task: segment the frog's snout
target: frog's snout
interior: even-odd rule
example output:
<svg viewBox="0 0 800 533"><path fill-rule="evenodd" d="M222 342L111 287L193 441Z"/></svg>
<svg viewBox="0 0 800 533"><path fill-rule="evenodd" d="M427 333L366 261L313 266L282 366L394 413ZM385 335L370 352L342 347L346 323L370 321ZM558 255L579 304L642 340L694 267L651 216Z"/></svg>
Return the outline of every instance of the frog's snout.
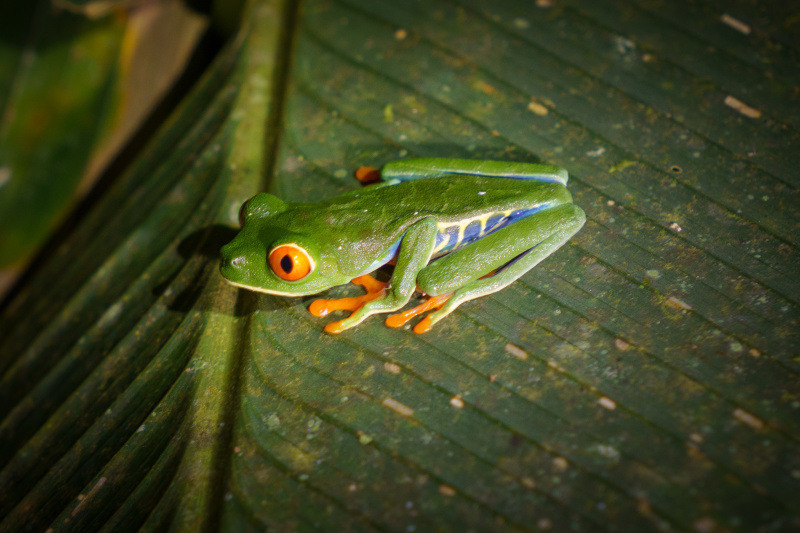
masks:
<svg viewBox="0 0 800 533"><path fill-rule="evenodd" d="M220 271L225 278L232 279L236 279L241 278L243 273L244 273L248 262L246 256L240 253L236 253L236 250L229 248L229 246L224 246L221 251L221 258Z"/></svg>

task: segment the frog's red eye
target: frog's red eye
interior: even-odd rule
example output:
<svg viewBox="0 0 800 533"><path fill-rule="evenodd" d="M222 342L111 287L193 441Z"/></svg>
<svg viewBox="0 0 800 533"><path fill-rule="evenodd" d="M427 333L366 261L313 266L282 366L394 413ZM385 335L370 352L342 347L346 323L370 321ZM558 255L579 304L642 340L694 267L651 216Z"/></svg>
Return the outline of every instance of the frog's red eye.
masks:
<svg viewBox="0 0 800 533"><path fill-rule="evenodd" d="M286 281L296 281L305 277L314 269L314 261L305 249L293 243L289 243L278 246L269 253L268 261L271 268L278 277Z"/></svg>

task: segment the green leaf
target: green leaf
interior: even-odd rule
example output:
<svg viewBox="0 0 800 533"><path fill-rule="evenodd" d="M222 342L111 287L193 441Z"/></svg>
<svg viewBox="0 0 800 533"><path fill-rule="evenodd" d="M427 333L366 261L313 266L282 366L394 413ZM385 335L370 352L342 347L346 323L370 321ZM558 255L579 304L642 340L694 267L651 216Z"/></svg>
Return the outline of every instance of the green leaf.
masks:
<svg viewBox="0 0 800 533"><path fill-rule="evenodd" d="M114 107L118 55L125 27L124 19L111 17L92 22L81 16L53 10L48 2L7 2L0 14L0 106L0 268L23 262L35 251L60 220L73 199L96 139Z"/></svg>
<svg viewBox="0 0 800 533"><path fill-rule="evenodd" d="M800 528L800 428L798 236L798 74L792 13L744 2L548 1L373 2L361 0L251 1L239 32L143 154L58 247L36 264L1 310L0 334L0 530L451 531L784 531ZM568 167L574 200L588 213L587 225L564 247L505 291L466 304L424 336L387 328L376 318L335 337L305 310L311 298L279 298L235 289L217 273L218 249L233 237L240 203L258 191L269 190L288 200L319 200L355 187L352 170L406 156L465 157L546 162Z"/></svg>

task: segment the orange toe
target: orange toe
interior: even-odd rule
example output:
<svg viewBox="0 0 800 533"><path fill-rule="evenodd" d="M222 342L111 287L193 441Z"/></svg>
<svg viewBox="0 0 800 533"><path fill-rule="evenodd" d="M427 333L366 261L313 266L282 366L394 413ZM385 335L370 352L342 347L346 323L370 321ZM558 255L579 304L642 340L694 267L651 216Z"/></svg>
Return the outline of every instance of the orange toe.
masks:
<svg viewBox="0 0 800 533"><path fill-rule="evenodd" d="M383 295L383 291L386 283L377 280L369 275L364 275L353 279L351 282L362 286L367 290L367 293L360 296L335 299L318 299L312 302L308 309L309 313L317 317L323 317L334 311L344 310L354 312L363 307L365 303L376 299ZM342 320L328 324L324 330L329 333L339 333L344 330L341 326Z"/></svg>
<svg viewBox="0 0 800 533"><path fill-rule="evenodd" d="M373 183L381 180L381 175L379 169L372 167L367 166L363 166L356 170L355 175L356 179L363 183Z"/></svg>
<svg viewBox="0 0 800 533"><path fill-rule="evenodd" d="M379 291L355 297L349 297L345 298L328 300L324 299L316 299L309 307L309 312L313 315L319 317L325 316L331 312L340 310L355 311L361 308L366 303L379 297L382 293Z"/></svg>
<svg viewBox="0 0 800 533"><path fill-rule="evenodd" d="M428 311L441 308L447 301L450 297L452 293L432 297L421 304L403 312L391 315L385 319L385 325L395 328L403 326L410 320ZM427 317L414 328L415 332L419 333L424 332L416 329L427 319L427 327L424 331L430 329L430 321Z"/></svg>
<svg viewBox="0 0 800 533"><path fill-rule="evenodd" d="M328 324L324 327L324 331L330 334L338 334L345 330L342 326L342 322L345 320L339 320L341 321L336 321Z"/></svg>
<svg viewBox="0 0 800 533"><path fill-rule="evenodd" d="M428 331L432 328L432 322L429 316L425 316L419 323L417 323L413 329L414 333L419 334L424 333Z"/></svg>
<svg viewBox="0 0 800 533"><path fill-rule="evenodd" d="M373 293L378 292L383 290L387 284L386 282L379 281L369 274L364 274L366 275L359 276L351 280L350 282L362 286L369 293Z"/></svg>
<svg viewBox="0 0 800 533"><path fill-rule="evenodd" d="M330 300L322 299L317 299L311 303L308 309L313 316L320 317L326 316L331 310L328 306Z"/></svg>

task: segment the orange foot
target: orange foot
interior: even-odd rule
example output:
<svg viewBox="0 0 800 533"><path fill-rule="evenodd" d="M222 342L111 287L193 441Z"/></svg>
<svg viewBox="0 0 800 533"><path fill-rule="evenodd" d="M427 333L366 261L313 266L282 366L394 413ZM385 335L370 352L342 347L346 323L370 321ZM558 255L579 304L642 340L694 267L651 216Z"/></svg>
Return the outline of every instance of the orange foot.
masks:
<svg viewBox="0 0 800 533"><path fill-rule="evenodd" d="M452 293L432 297L421 304L409 310L389 316L385 321L386 326L397 328L404 325L411 319L428 311L441 308L449 299ZM430 317L426 316L412 329L415 333L420 334L428 331L432 328Z"/></svg>
<svg viewBox="0 0 800 533"><path fill-rule="evenodd" d="M309 311L313 316L322 317L328 315L331 311L344 310L355 312L368 302L376 299L383 294L386 283L377 280L367 273L350 281L355 284L360 285L366 289L367 293L360 296L329 300L323 299L318 299L311 303L309 307ZM341 320L325 325L325 331L329 333L339 333L344 330L341 323L345 320Z"/></svg>
<svg viewBox="0 0 800 533"><path fill-rule="evenodd" d="M369 184L381 181L381 175L379 169L372 167L367 166L363 166L356 170L355 175L356 179L365 184Z"/></svg>

